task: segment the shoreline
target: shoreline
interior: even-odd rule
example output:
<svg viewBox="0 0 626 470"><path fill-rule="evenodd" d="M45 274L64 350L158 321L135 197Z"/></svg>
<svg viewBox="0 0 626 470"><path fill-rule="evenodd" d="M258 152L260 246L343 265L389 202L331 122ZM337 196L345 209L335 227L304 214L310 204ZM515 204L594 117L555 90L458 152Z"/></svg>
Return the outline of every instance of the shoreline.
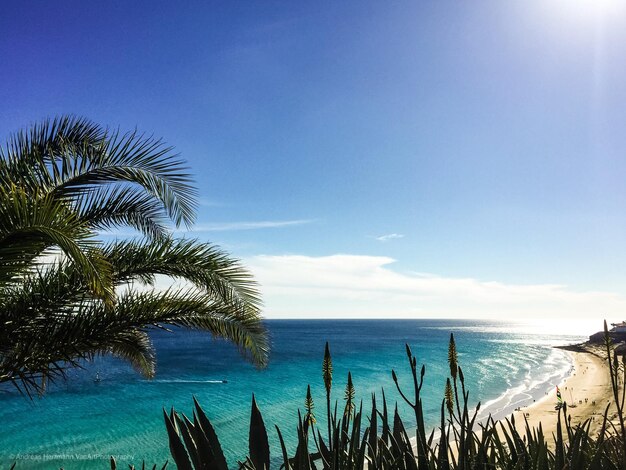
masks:
<svg viewBox="0 0 626 470"><path fill-rule="evenodd" d="M592 350L581 350L577 351L565 350L573 361L573 368L570 374L559 385L563 401L568 403L567 410L568 416L574 426L583 422L588 418L592 419L590 429L593 433L600 429L602 417L608 404L614 400L610 382L609 370L605 360ZM513 413L518 428L524 421L525 415L529 426L534 429L541 423L546 439L556 432L558 412L554 408L557 402L556 389L553 390L536 402Z"/></svg>
<svg viewBox="0 0 626 470"><path fill-rule="evenodd" d="M595 350L591 347L580 347L576 349L565 347L556 347L569 356L572 365L568 373L562 375L557 384L561 392L563 401L568 404L567 413L573 426L581 423L590 418L592 419L590 427L591 434L597 433L601 429L603 415L608 404L613 402L613 397L608 366L601 350ZM548 392L528 405L513 409L504 409L492 415L486 407L485 413L480 413L476 423L483 422L491 415L494 419L506 425L506 419L514 418L517 430L522 434L526 428L525 419L531 429L536 428L541 424L544 435L549 445L553 444L552 435L556 433L558 411L554 409L557 402L555 386ZM410 437L412 445L416 447L416 437ZM439 436L440 430L436 426L434 436Z"/></svg>
<svg viewBox="0 0 626 470"><path fill-rule="evenodd" d="M553 391L571 376L575 367L575 363L573 358L568 352L552 346L553 354L560 354L566 358L567 365L559 368L555 368L553 372L549 373L541 379L531 377L525 382L515 387L509 389L497 398L484 402L477 416L477 423L486 421L489 416L496 421L500 421L511 417L511 415L519 409L525 409L545 399Z"/></svg>

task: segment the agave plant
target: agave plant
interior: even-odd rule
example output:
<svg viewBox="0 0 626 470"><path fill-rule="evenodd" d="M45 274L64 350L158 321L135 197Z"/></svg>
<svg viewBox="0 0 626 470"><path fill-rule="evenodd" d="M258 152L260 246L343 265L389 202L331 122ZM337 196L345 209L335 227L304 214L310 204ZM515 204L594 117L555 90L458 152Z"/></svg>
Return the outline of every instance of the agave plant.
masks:
<svg viewBox="0 0 626 470"><path fill-rule="evenodd" d="M113 354L124 359L149 378L155 374L155 353L147 331L170 324L202 329L232 341L258 365L266 364L268 351L267 335L260 316L261 299L254 280L239 262L208 243L171 238L171 226L190 226L194 219L196 191L183 161L159 140L133 132L110 131L85 119L64 116L35 125L10 137L5 147L0 148L0 382L11 382L23 392L44 391L46 382L64 376L66 370L97 354ZM97 238L100 232L129 226L142 236L138 239L105 243ZM185 280L187 287L159 291L152 289L157 274Z"/></svg>

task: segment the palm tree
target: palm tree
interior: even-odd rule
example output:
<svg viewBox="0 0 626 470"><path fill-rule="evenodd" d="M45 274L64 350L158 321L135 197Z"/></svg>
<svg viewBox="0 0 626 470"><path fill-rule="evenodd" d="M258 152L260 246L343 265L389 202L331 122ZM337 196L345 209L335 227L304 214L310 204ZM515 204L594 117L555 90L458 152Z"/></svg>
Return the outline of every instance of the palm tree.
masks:
<svg viewBox="0 0 626 470"><path fill-rule="evenodd" d="M184 164L161 141L136 133L112 132L85 119L68 116L46 121L10 137L5 147L0 149L0 382L11 382L22 392L44 391L46 382L64 376L67 370L96 355L109 353L125 359L148 378L155 374L155 352L147 331L169 324L205 330L235 343L245 356L261 367L267 363L268 341L260 313L261 302L255 281L239 262L208 243L173 238L167 224L190 226L195 218L195 192ZM143 235L138 239L104 243L97 238L98 232L129 226ZM154 285L157 274L184 280L183 287L155 290Z"/></svg>

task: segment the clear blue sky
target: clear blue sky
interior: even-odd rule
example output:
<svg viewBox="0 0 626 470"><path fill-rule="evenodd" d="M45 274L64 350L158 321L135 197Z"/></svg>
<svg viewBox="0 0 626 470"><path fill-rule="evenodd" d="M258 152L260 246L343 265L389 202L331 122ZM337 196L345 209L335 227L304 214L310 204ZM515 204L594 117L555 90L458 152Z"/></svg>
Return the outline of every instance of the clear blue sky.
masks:
<svg viewBox="0 0 626 470"><path fill-rule="evenodd" d="M356 279L398 274L409 294L414 273L429 273L442 281L471 279L483 286L561 285L566 295L601 291L614 294L616 312L626 305L626 9L616 0L551 0L493 1L192 2L144 2L24 1L4 2L0 19L0 137L47 116L71 112L122 129L138 128L167 140L187 159L196 176L203 200L194 236L218 243L266 273L259 276L268 287L268 314L281 308L280 274L267 272L295 264L322 263L322 288L308 273L296 289L329 288L336 254L350 255L339 264ZM420 315L462 315L464 297L444 311L415 307ZM545 314L565 315L565 310L545 308Z"/></svg>

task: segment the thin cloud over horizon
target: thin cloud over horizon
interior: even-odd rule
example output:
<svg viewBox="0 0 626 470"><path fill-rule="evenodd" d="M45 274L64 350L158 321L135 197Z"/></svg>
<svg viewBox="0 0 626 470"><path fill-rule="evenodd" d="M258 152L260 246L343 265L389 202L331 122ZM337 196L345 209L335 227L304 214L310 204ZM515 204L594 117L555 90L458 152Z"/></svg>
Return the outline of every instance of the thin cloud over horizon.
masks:
<svg viewBox="0 0 626 470"><path fill-rule="evenodd" d="M211 232L231 231L252 230L290 227L313 223L313 220L305 219L300 219L296 220L274 221L250 221L204 224L198 224L188 229L183 228L169 227L169 230L173 233L188 233ZM115 237L132 237L141 236L141 233L137 231L121 230L109 230L105 231L99 231L98 234L102 236Z"/></svg>
<svg viewBox="0 0 626 470"><path fill-rule="evenodd" d="M405 238L404 234L392 233L384 235L382 235L374 238L377 240L382 242L386 242L391 240Z"/></svg>
<svg viewBox="0 0 626 470"><path fill-rule="evenodd" d="M249 230L290 227L313 223L313 220L307 219L298 219L296 220L270 221L247 221L205 224L199 224L190 228L188 232L207 232L226 231Z"/></svg>

